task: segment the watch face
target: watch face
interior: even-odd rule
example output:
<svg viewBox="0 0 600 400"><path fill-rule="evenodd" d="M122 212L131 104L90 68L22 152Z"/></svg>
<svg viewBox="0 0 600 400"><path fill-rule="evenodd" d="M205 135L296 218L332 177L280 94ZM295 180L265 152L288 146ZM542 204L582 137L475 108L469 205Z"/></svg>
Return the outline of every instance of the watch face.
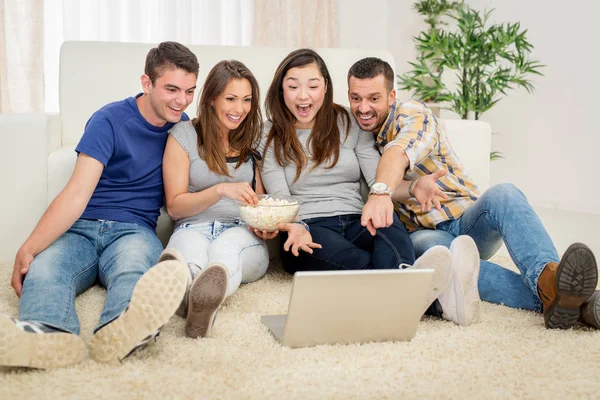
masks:
<svg viewBox="0 0 600 400"><path fill-rule="evenodd" d="M376 183L372 185L372 190L377 191L383 191L387 190L387 185L384 183Z"/></svg>

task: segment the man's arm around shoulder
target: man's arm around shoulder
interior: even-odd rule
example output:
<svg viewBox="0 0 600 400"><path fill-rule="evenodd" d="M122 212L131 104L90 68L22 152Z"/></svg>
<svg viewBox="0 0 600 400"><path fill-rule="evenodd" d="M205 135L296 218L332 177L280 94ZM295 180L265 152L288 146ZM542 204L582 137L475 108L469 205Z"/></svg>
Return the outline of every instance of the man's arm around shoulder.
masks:
<svg viewBox="0 0 600 400"><path fill-rule="evenodd" d="M104 167L101 162L81 152L77 159L73 174L66 186L52 202L45 212L29 237L21 247L16 256L11 285L20 298L24 275L26 274L33 259L69 229L73 224L83 213L96 187Z"/></svg>

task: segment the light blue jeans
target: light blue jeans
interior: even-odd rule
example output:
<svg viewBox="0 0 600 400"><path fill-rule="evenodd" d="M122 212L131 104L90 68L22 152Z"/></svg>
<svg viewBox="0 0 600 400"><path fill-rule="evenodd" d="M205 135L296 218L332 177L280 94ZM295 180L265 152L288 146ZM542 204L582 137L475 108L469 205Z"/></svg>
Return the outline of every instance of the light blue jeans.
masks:
<svg viewBox="0 0 600 400"><path fill-rule="evenodd" d="M187 261L193 278L202 270L213 263L221 263L225 265L229 274L229 282L226 296L230 296L239 288L240 284L253 282L263 277L267 270L269 263L269 256L267 247L264 241L251 233L242 221L228 222L213 221L199 224L184 224L179 226L172 235L167 246L179 250Z"/></svg>
<svg viewBox="0 0 600 400"><path fill-rule="evenodd" d="M482 300L513 307L541 312L542 307L537 290L537 283L540 273L548 262L559 262L559 257L551 239L523 193L512 184L499 184L490 188L475 202L469 207L459 219L440 223L435 230L424 229L410 234L417 257L433 245L442 245L449 247L452 240L460 235L470 235L474 240L481 255L479 282L479 292ZM504 242L513 261L519 270L520 274L509 270L486 260L494 254Z"/></svg>
<svg viewBox="0 0 600 400"><path fill-rule="evenodd" d="M19 315L20 320L39 322L78 335L80 329L79 322L75 309L75 297L85 291L97 282L107 289L106 299L97 330L120 315L129 304L134 287L141 276L155 264L162 250L162 246L155 232L147 228L136 224L103 220L89 220L79 219L74 225L47 248L35 257L25 278L20 302Z"/></svg>

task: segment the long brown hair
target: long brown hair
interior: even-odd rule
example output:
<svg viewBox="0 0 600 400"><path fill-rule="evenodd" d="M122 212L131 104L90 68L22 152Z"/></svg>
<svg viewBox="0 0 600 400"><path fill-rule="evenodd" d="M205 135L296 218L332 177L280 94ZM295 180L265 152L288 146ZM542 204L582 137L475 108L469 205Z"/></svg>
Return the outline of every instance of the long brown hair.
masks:
<svg viewBox="0 0 600 400"><path fill-rule="evenodd" d="M315 116L315 123L307 141L306 147L310 149L314 164L313 169L326 161L331 160L327 168L331 168L338 163L341 139L337 120L341 116L345 121L347 138L350 125L350 117L345 108L333 102L333 86L329 72L323 59L314 51L310 49L300 49L292 52L281 62L276 71L266 96L265 107L266 117L272 124L266 143L264 152L273 142L275 157L280 166L285 166L292 162L296 164L296 174L294 182L300 177L302 170L308 161L306 154L296 134L294 126L296 120L292 112L286 107L283 95L283 80L288 70L293 68L316 64L325 81L326 89L323 105Z"/></svg>
<svg viewBox="0 0 600 400"><path fill-rule="evenodd" d="M192 124L196 131L198 139L198 151L200 156L206 163L210 170L220 175L230 176L226 161L226 152L221 141L215 112L212 103L215 99L223 93L228 83L233 79L247 79L251 86L252 91L251 108L246 117L237 128L229 132L229 148L239 153L239 159L235 168L239 168L258 145L263 127L262 116L259 105L260 101L259 87L256 79L249 69L241 62L234 60L225 60L216 64L209 73L204 83L198 105L197 117L192 120Z"/></svg>

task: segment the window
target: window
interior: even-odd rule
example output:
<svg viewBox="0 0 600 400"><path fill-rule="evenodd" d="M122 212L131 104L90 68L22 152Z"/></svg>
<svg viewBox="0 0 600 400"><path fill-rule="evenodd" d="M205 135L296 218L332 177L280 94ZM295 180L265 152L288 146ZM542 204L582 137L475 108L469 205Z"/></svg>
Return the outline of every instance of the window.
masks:
<svg viewBox="0 0 600 400"><path fill-rule="evenodd" d="M59 112L58 96L59 56L62 41L79 40L157 43L168 40L177 41L187 45L201 44L220 45L250 45L252 38L253 0L124 0L120 1L104 0L44 0L44 58L45 112Z"/></svg>

